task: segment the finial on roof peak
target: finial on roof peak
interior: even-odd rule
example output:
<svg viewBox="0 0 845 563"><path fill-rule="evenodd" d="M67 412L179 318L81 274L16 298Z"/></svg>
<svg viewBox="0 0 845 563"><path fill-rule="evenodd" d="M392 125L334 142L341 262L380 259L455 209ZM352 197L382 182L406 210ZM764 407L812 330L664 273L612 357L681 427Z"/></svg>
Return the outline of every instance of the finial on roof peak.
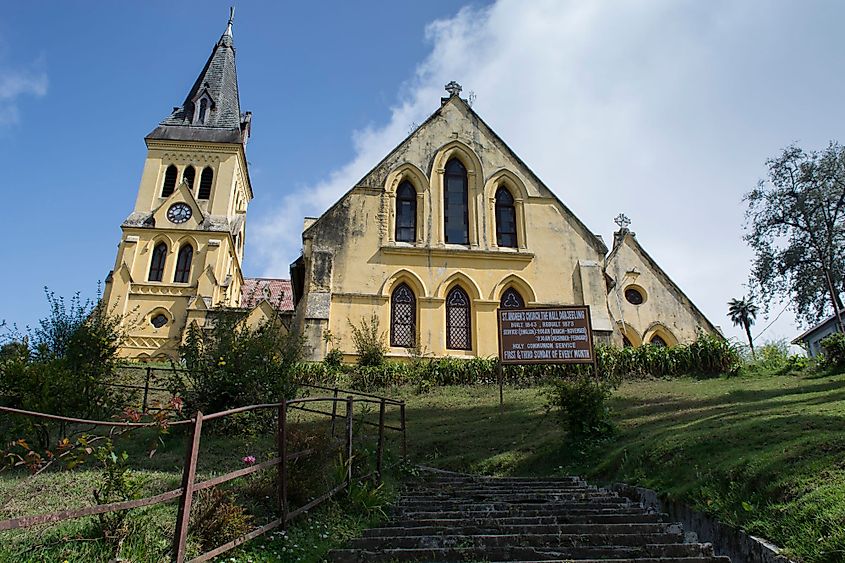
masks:
<svg viewBox="0 0 845 563"><path fill-rule="evenodd" d="M224 34L232 38L232 27L234 22L235 8L234 6L230 6L230 14L226 30Z"/></svg>
<svg viewBox="0 0 845 563"><path fill-rule="evenodd" d="M445 87L446 91L449 93L450 97L459 95L463 89L460 84L453 80L446 84Z"/></svg>
<svg viewBox="0 0 845 563"><path fill-rule="evenodd" d="M631 221L624 213L620 213L614 220L614 221L622 230L626 230L631 223Z"/></svg>

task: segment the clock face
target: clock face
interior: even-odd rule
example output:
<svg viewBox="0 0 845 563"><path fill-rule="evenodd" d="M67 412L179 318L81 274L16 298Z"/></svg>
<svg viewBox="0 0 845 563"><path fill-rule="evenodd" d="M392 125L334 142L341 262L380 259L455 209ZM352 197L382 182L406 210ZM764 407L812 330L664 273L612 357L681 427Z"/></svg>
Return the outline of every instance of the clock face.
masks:
<svg viewBox="0 0 845 563"><path fill-rule="evenodd" d="M186 222L191 217L192 213L191 207L184 203L175 203L167 210L167 217L172 223L179 224Z"/></svg>

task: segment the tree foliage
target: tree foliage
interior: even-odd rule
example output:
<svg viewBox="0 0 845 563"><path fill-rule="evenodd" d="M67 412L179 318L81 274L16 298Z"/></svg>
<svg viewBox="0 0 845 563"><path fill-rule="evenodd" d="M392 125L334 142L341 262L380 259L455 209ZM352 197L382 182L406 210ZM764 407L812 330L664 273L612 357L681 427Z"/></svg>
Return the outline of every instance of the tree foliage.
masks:
<svg viewBox="0 0 845 563"><path fill-rule="evenodd" d="M745 240L755 253L751 277L752 284L766 300L788 298L799 318L808 323L816 322L834 309L841 309L840 293L845 287L845 149L835 142L821 152L808 152L794 145L786 148L781 155L767 161L768 179L760 181L757 187L744 196L747 203Z"/></svg>
<svg viewBox="0 0 845 563"><path fill-rule="evenodd" d="M252 404L276 402L283 398L292 398L295 392L292 373L302 353L302 342L298 335L286 333L278 319L267 320L252 328L244 322L243 315L236 311L219 310L212 313L210 322L206 327L190 326L180 352L187 374L174 374L169 383L170 391L185 398L186 413L190 414L198 410L209 413Z"/></svg>
<svg viewBox="0 0 845 563"><path fill-rule="evenodd" d="M729 310L728 316L735 326L741 326L746 333L751 351L754 358L756 359L750 328L755 322L758 311L758 306L750 299L743 298L741 299L733 299L728 302Z"/></svg>

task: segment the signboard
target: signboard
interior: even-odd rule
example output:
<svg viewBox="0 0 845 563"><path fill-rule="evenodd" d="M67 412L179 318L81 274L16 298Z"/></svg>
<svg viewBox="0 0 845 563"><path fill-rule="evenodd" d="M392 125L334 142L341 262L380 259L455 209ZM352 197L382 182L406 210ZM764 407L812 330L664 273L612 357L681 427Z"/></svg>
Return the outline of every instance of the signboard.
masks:
<svg viewBox="0 0 845 563"><path fill-rule="evenodd" d="M502 364L590 363L595 361L589 305L539 308L498 309L499 347L499 356Z"/></svg>

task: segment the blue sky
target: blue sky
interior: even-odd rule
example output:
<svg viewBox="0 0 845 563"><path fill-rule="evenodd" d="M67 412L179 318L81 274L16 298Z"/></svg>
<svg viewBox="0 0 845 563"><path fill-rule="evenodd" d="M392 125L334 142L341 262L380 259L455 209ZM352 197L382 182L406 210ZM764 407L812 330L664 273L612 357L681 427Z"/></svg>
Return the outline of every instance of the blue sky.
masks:
<svg viewBox="0 0 845 563"><path fill-rule="evenodd" d="M249 211L245 274L287 276L287 265L297 254L302 216L319 214L438 106L443 84L455 78L476 95L475 109L589 227L609 241L616 213L627 212L640 242L714 323L737 335L725 317L726 300L743 295L751 255L742 241L742 196L765 174L764 161L791 142L817 149L842 136L845 45L840 38L845 5L837 2L699 1L502 1L470 4L430 0L419 2L244 3L238 6L234 31L242 106L255 114L248 154L256 197ZM0 318L26 326L45 314L44 285L59 293L91 296L113 265L121 220L131 211L145 155L143 137L183 99L226 24L229 2L149 2L127 3L16 2L0 12L0 158L7 244L0 246ZM797 330L788 311L763 338L792 338Z"/></svg>

